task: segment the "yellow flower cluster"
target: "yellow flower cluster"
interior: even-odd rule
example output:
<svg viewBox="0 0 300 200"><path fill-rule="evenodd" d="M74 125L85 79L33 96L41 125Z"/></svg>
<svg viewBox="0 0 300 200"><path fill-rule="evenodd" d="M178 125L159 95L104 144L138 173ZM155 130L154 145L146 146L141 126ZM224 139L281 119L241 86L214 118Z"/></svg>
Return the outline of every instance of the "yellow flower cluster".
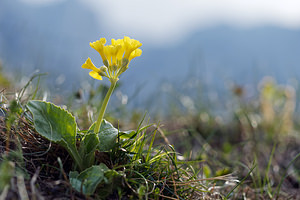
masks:
<svg viewBox="0 0 300 200"><path fill-rule="evenodd" d="M128 69L129 62L134 58L139 56L142 54L142 50L138 48L143 45L138 41L125 36L123 39L116 39L118 40L112 39L111 41L111 45L106 45L106 39L101 37L101 39L91 43L89 45L97 51L98 51L102 58L104 66L97 68L92 62L89 57L82 66L82 68L90 69L93 70L89 73L94 79L102 80L102 76L106 77L110 79L117 80L120 75L121 74Z"/></svg>

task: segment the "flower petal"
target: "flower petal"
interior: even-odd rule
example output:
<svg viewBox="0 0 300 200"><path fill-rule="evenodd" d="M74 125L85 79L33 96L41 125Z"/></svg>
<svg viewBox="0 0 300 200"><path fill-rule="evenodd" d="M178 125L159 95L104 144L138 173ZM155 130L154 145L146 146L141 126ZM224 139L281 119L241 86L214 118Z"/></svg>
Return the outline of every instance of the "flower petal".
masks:
<svg viewBox="0 0 300 200"><path fill-rule="evenodd" d="M88 58L84 64L83 63L82 68L94 70L93 71L99 72L100 70L96 67L95 66L92 62L90 58Z"/></svg>
<svg viewBox="0 0 300 200"><path fill-rule="evenodd" d="M89 75L95 79L102 80L102 76L100 75L98 75L100 74L94 71L90 71L92 72L89 72Z"/></svg>
<svg viewBox="0 0 300 200"><path fill-rule="evenodd" d="M135 50L131 53L129 57L129 61L130 61L134 58L140 56L141 56L142 52L142 50L141 49L137 49Z"/></svg>

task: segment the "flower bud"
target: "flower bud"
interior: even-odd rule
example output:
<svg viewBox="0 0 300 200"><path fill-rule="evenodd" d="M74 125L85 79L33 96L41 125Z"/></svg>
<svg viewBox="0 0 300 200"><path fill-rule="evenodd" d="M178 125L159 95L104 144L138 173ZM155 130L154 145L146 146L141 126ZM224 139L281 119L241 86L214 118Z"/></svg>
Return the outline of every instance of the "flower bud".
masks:
<svg viewBox="0 0 300 200"><path fill-rule="evenodd" d="M124 67L128 65L129 61L128 59L124 58L122 60L122 67Z"/></svg>
<svg viewBox="0 0 300 200"><path fill-rule="evenodd" d="M127 65L125 68L124 66L121 70L122 73L126 71L129 67Z"/></svg>
<svg viewBox="0 0 300 200"><path fill-rule="evenodd" d="M105 66L101 66L100 69L102 72L105 72L109 69Z"/></svg>
<svg viewBox="0 0 300 200"><path fill-rule="evenodd" d="M107 68L109 65L108 60L107 59L103 61L103 63Z"/></svg>
<svg viewBox="0 0 300 200"><path fill-rule="evenodd" d="M106 76L106 73L104 71L100 71L99 74L99 75L104 76Z"/></svg>
<svg viewBox="0 0 300 200"><path fill-rule="evenodd" d="M118 67L115 63L112 67L113 70L116 71L117 71Z"/></svg>

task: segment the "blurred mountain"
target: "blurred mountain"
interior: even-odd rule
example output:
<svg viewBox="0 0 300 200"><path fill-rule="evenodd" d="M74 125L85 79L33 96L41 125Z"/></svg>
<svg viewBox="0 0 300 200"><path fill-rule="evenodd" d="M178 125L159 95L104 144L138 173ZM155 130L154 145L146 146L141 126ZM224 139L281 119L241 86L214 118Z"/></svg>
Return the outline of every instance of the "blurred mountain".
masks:
<svg viewBox="0 0 300 200"><path fill-rule="evenodd" d="M248 29L241 29L225 26L219 26L212 28L198 31L194 33L184 41L170 48L150 49L146 48L143 52L143 58L139 59L135 65L140 66L144 63L148 66L136 67L132 75L133 79L135 73L148 75L148 82L154 79L158 82L157 87L165 80L169 81L173 84L181 86L190 79L199 81L210 90L228 90L228 82L233 82L243 85L247 84L255 87L264 76L272 76L279 82L286 83L292 79L300 79L300 30L291 30L268 26Z"/></svg>
<svg viewBox="0 0 300 200"><path fill-rule="evenodd" d="M135 59L127 73L122 74L122 82L128 82L124 86L126 91L132 92L145 83L145 89L154 90L161 86L162 82L169 81L180 84L191 77L200 80L210 87L219 86L224 87L224 83L229 80L235 81L242 84L256 82L266 75L271 75L282 81L291 77L300 78L299 68L300 62L300 30L289 30L271 26L241 29L223 25L202 29L190 34L184 41L180 41L172 46L158 47L151 45L151 41L142 42L143 55ZM105 31L100 22L108 19L97 19L87 7L83 5L83 1L69 0L46 6L29 5L16 0L1 0L0 5L0 56L8 68L17 69L20 73L29 74L38 69L43 72L49 72L49 79L53 80L62 75L65 80L61 87L69 88L78 86L78 81L89 80L88 73L83 71L80 67L87 57L91 57L94 63L99 66L101 60L97 52L90 48L89 43L99 38Z"/></svg>
<svg viewBox="0 0 300 200"><path fill-rule="evenodd" d="M91 12L78 1L67 0L62 2L46 6L41 6L26 4L16 0L2 0L0 3L0 56L6 65L17 69L25 74L29 74L38 69L43 72L49 72L54 78L61 73L65 74L71 80L78 75L76 70L72 70L82 65L78 64L85 61L83 57L87 55L86 50L91 39L99 37L97 33L100 29L99 24Z"/></svg>
<svg viewBox="0 0 300 200"><path fill-rule="evenodd" d="M278 80L282 80L295 77L295 74L299 79L300 51L300 30L291 30L268 26L248 29L240 29L223 26L197 32L188 39L187 45L190 44L190 51L192 52L194 59L199 60L200 64L199 73L204 75L203 78L210 82L222 79L231 79L244 82L247 81L251 82L259 80L262 76L269 75L276 77Z"/></svg>

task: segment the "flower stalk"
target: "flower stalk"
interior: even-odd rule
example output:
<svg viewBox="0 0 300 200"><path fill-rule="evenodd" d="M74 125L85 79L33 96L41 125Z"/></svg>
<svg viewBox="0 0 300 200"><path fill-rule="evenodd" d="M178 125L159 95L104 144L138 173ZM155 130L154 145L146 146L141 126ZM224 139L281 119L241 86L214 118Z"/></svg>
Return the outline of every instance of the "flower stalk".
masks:
<svg viewBox="0 0 300 200"><path fill-rule="evenodd" d="M101 125L106 109L107 106L110 98L116 85L117 81L117 79L110 79L111 84L109 89L104 99L99 112L98 118L96 122L94 132L97 133L99 132Z"/></svg>

